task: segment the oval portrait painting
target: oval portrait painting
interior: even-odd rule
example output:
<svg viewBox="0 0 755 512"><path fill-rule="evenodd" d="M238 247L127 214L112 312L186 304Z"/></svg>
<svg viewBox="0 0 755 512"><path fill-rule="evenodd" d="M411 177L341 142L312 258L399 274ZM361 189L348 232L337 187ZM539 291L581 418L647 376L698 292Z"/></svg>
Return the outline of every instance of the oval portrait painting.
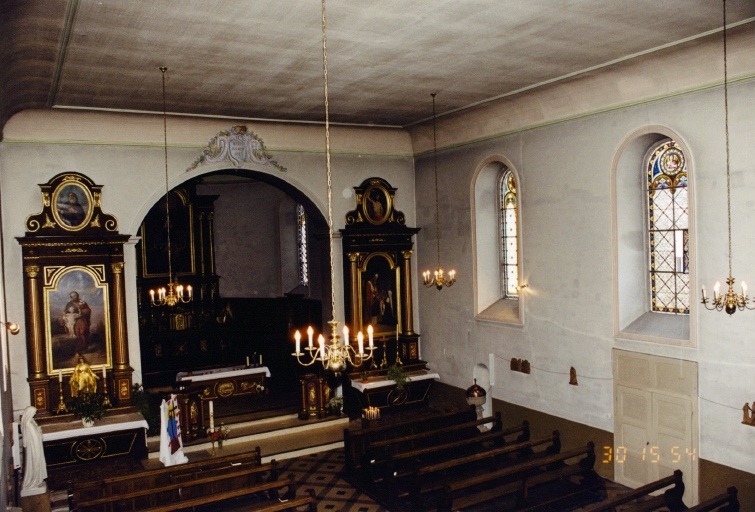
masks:
<svg viewBox="0 0 755 512"><path fill-rule="evenodd" d="M92 199L88 190L80 184L73 182L69 182L60 185L55 191L52 198L53 206L53 214L59 226L66 230L75 231L80 229L87 225L90 220L93 208Z"/></svg>

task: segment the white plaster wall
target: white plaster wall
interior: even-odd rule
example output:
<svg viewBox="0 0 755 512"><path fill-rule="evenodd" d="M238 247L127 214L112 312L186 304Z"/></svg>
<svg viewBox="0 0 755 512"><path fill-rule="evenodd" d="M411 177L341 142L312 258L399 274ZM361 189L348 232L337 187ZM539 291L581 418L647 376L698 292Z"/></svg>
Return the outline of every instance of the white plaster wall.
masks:
<svg viewBox="0 0 755 512"><path fill-rule="evenodd" d="M161 117L61 111L24 111L9 121L4 130L5 139L0 145L0 186L3 192L2 214L4 254L3 271L5 275L8 316L21 324L21 334L13 338L9 353L14 411L20 411L30 403L27 376L21 249L15 238L25 235L25 218L42 210L39 185L60 172L81 172L103 186L102 208L118 219L120 234L135 234L146 213L165 193L164 157L162 143ZM344 227L344 214L355 207L352 188L371 176L382 176L398 189L395 206L406 214L407 226L415 224L413 165L408 134L395 130L343 129L331 128L333 183L333 215L334 231ZM289 183L307 195L327 218L327 204L323 131L322 127L246 123L250 130L262 138L271 154L287 171L283 172L266 165L245 167L273 175ZM219 132L239 122L168 118L170 188L200 174L230 167L226 165L203 166L187 172L209 140ZM134 382L141 382L137 319L133 245L125 250L127 315L131 366L135 369ZM337 318L343 319L342 266L336 262ZM336 239L336 255L340 254L340 241Z"/></svg>
<svg viewBox="0 0 755 512"><path fill-rule="evenodd" d="M738 311L733 317L692 306L692 325L697 325L698 349L614 339L613 328L614 302L612 213L614 206L609 179L616 152L627 136L651 125L665 126L681 135L694 165L696 266L697 281L692 283L694 302L701 284L723 281L727 275L726 196L722 88L713 88L620 108L441 151L438 158L441 230L441 266L457 268L457 284L444 290L426 289L420 295L420 324L424 356L447 383L464 388L471 385L474 365L487 362L489 352L496 358L493 397L612 432L613 410L611 349L615 347L700 362L700 457L754 473L755 429L741 424L742 404L755 400L755 313ZM524 327L475 320L470 216L471 180L480 163L493 154L506 156L518 171L523 224L522 233L523 260L528 286L522 293ZM733 272L737 280L755 280L755 175L753 171L755 127L755 81L744 81L730 86ZM433 196L417 193L417 224L425 228L418 236L419 267L435 266ZM417 161L416 190L432 190L432 158L423 158ZM511 357L530 360L533 369L530 375L509 371ZM579 386L568 386L570 366L577 370Z"/></svg>

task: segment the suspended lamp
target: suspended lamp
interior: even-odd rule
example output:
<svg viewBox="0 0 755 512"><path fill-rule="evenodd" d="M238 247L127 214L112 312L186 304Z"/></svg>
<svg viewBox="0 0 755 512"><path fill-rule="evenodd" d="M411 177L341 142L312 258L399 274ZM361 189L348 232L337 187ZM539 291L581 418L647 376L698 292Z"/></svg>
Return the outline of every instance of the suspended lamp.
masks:
<svg viewBox="0 0 755 512"><path fill-rule="evenodd" d="M726 177L728 245L728 265L727 290L725 294L720 294L720 283L716 281L712 298L707 297L706 287L702 285L702 298L701 302L708 310L724 311L731 316L738 310L755 309L749 305L749 299L747 295L747 287L744 280L741 285L741 293L737 293L734 289L735 279L732 274L732 247L731 224L731 201L729 133L728 82L727 37L726 0L722 0L723 6L723 52L724 74L724 97L725 131Z"/></svg>
<svg viewBox="0 0 755 512"><path fill-rule="evenodd" d="M446 276L444 269L440 265L440 235L439 224L438 201L438 186L437 163L437 143L436 114L435 99L436 93L431 93L432 98L433 118L433 142L434 146L433 153L434 184L435 198L435 224L437 251L436 267L434 271L426 270L423 273L423 279L426 287L436 287L439 291L444 287L450 287L456 282L456 272L452 268Z"/></svg>
<svg viewBox="0 0 755 512"><path fill-rule="evenodd" d="M343 344L339 332L339 322L333 317L328 323L331 330L328 342L322 333L318 337L318 345L314 346L314 328L310 326L307 330L307 345L302 352L302 336L299 330L294 333L295 350L292 354L301 366L310 366L319 361L325 370L335 373L345 372L349 366L359 366L372 357L375 347L373 337L373 330L371 324L367 329L367 347L362 332L357 333L357 348L350 343L348 326L343 326ZM332 210L332 181L329 126L328 76L327 67L327 40L326 1L322 0L322 42L325 125L328 227L330 273L331 289L331 311L335 317L335 276Z"/></svg>
<svg viewBox="0 0 755 512"><path fill-rule="evenodd" d="M172 266L171 239L171 229L169 199L169 182L168 171L167 140L167 118L166 97L165 74L168 68L162 65L159 69L162 74L163 129L164 135L164 160L166 196L165 194L166 214L167 247L168 267L168 282L165 287L149 290L151 302L153 306L166 306L173 307L180 303L189 303L192 299L192 287L189 285L185 287L177 281L173 281Z"/></svg>

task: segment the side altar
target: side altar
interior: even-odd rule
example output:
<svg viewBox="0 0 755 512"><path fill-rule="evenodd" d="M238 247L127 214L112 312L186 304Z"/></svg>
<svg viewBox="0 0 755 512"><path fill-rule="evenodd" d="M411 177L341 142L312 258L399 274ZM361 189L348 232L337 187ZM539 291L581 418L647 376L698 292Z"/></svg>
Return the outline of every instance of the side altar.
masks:
<svg viewBox="0 0 755 512"><path fill-rule="evenodd" d="M177 398L181 406L180 408L183 442L189 441L205 436L208 428L217 426L215 418L222 419L223 416L232 416L235 408L243 408L246 412L252 408L254 400L268 394L268 386L266 380L272 376L268 367L253 364L248 366L242 365L188 372L179 372L176 377Z"/></svg>
<svg viewBox="0 0 755 512"><path fill-rule="evenodd" d="M141 414L129 412L105 415L94 426L88 427L83 426L80 420L72 419L66 422L44 423L40 425L46 462L49 468L63 467L75 464L127 456L142 459L147 457L147 443L146 432L149 426Z"/></svg>

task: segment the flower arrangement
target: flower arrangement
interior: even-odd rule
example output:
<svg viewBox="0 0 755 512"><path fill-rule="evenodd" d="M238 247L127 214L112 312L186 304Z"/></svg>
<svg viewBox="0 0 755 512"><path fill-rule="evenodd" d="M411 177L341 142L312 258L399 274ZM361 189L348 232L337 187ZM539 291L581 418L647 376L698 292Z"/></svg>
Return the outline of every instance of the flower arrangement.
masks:
<svg viewBox="0 0 755 512"><path fill-rule="evenodd" d="M408 375L406 371L400 366L394 364L389 366L386 373L386 377L390 380L393 380L396 384L396 389L400 391L404 389L405 385L411 380Z"/></svg>
<svg viewBox="0 0 755 512"><path fill-rule="evenodd" d="M95 419L100 419L104 414L106 409L104 403L104 394L88 392L84 391L80 391L77 396L72 397L68 405L69 410L82 419L85 424L93 423Z"/></svg>
<svg viewBox="0 0 755 512"><path fill-rule="evenodd" d="M222 448L223 441L229 438L230 434L230 429L222 424L219 428L213 429L207 428L207 434L210 440L213 444L217 442L218 446Z"/></svg>
<svg viewBox="0 0 755 512"><path fill-rule="evenodd" d="M327 406L329 411L335 414L339 414L340 416L343 406L344 402L343 400L343 396L335 396L331 397L329 401L327 402Z"/></svg>

